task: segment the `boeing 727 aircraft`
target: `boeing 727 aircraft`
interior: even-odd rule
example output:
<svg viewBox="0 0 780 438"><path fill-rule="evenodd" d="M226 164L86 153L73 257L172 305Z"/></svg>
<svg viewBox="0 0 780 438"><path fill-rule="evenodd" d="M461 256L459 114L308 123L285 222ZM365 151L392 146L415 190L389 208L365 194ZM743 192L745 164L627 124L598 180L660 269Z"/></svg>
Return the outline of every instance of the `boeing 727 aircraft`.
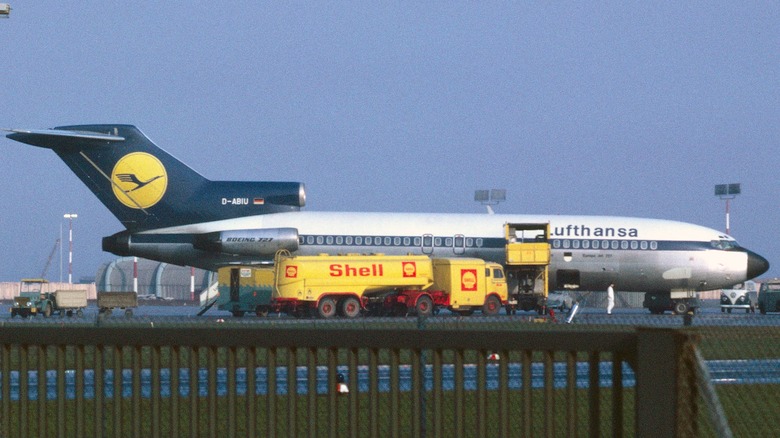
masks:
<svg viewBox="0 0 780 438"><path fill-rule="evenodd" d="M549 223L551 232L551 289L604 290L612 282L618 290L659 294L727 288L765 273L770 266L765 258L740 246L733 238L715 230L691 224L664 220L603 216L365 213L300 211L305 204L304 184L293 182L240 182L210 181L153 144L138 128L128 125L82 125L40 130L10 129L9 139L53 150L127 228L103 239L103 250L122 256L136 256L164 262L213 270L230 263L271 263L277 250L286 249L296 254L345 253L425 254L440 257L466 256L505 263L504 223Z"/></svg>

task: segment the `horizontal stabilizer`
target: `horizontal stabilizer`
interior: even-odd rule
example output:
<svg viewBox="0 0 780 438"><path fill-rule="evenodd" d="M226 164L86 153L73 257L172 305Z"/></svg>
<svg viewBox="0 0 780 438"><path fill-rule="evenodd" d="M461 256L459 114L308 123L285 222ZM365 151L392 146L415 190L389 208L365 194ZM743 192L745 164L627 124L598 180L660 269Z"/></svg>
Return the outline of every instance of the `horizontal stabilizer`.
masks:
<svg viewBox="0 0 780 438"><path fill-rule="evenodd" d="M124 137L108 133L104 133L84 131L75 131L51 129L39 130L11 129L1 129L12 133L7 135L7 137L16 141L40 147L51 148L60 147L70 139L75 141L79 141L82 145L91 141L100 142L112 142L125 141Z"/></svg>

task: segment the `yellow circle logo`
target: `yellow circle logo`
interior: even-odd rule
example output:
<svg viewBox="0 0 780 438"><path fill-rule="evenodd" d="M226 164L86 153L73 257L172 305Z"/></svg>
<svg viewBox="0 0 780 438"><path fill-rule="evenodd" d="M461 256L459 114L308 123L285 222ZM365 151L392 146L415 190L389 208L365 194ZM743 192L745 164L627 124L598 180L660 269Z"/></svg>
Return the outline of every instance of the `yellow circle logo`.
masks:
<svg viewBox="0 0 780 438"><path fill-rule="evenodd" d="M135 152L122 157L115 165L111 176L113 191L117 199L127 207L139 209L151 207L160 201L167 188L167 173L161 162L155 157L147 153Z"/></svg>

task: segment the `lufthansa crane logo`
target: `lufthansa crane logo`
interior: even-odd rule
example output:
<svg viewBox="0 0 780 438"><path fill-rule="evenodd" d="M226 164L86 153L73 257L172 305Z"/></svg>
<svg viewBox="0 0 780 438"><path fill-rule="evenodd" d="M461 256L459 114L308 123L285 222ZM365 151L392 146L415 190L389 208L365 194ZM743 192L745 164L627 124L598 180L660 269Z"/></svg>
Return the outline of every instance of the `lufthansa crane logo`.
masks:
<svg viewBox="0 0 780 438"><path fill-rule="evenodd" d="M121 203L130 208L142 209L151 207L158 203L166 192L168 180L165 168L157 158L147 153L137 152L123 156L115 165L111 176L114 194Z"/></svg>

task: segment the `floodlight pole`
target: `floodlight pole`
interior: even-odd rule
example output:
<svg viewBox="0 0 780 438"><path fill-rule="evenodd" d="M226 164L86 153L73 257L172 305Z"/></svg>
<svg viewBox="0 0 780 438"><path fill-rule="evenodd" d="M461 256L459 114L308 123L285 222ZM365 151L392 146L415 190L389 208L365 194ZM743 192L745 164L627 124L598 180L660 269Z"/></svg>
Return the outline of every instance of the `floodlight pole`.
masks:
<svg viewBox="0 0 780 438"><path fill-rule="evenodd" d="M737 183L730 184L721 184L715 186L715 194L721 199L726 201L725 217L726 221L726 229L725 231L727 235L730 235L730 200L735 198L739 194L741 193L741 184Z"/></svg>
<svg viewBox="0 0 780 438"><path fill-rule="evenodd" d="M68 283L72 285L72 262L73 242L72 223L73 219L77 218L79 216L76 214L70 213L68 214L64 214L64 218L69 219L69 254L68 277Z"/></svg>

